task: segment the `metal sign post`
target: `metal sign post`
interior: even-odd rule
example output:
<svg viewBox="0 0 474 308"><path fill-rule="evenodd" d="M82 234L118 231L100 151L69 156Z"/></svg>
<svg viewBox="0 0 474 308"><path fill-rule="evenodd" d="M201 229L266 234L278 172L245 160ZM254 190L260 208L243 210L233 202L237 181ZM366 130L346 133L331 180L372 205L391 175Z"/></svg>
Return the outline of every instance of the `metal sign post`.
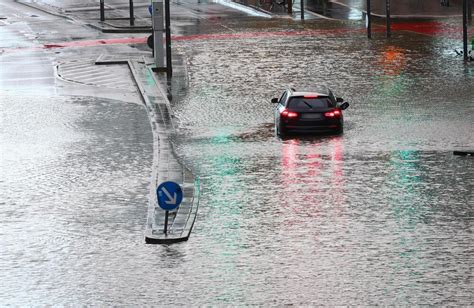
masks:
<svg viewBox="0 0 474 308"><path fill-rule="evenodd" d="M301 19L304 20L304 0L301 0L300 4L301 8ZM294 0L288 0L291 2Z"/></svg>
<svg viewBox="0 0 474 308"><path fill-rule="evenodd" d="M156 190L158 204L165 212L164 233L167 234L168 230L168 221L169 211L175 209L179 206L182 201L183 197L183 192L179 184L174 182L168 181L160 184Z"/></svg>
<svg viewBox="0 0 474 308"><path fill-rule="evenodd" d="M467 61L468 59L468 45L467 26L468 20L467 16L468 6L468 0L463 0L463 51L464 61Z"/></svg>
<svg viewBox="0 0 474 308"><path fill-rule="evenodd" d="M167 234L168 225L169 211L166 210L165 213L165 217L164 230L164 234Z"/></svg>
<svg viewBox="0 0 474 308"><path fill-rule="evenodd" d="M171 47L171 42L170 21L170 0L165 0L165 20L166 40L166 59L167 67L166 65L167 71L167 76L169 79L172 75L172 68Z"/></svg>
<svg viewBox="0 0 474 308"><path fill-rule="evenodd" d="M164 68L164 46L163 37L164 17L163 4L162 0L152 0L152 17L153 39L153 45L155 63L157 70Z"/></svg>
<svg viewBox="0 0 474 308"><path fill-rule="evenodd" d="M367 25L366 23L367 29L367 35L370 40L371 36L371 0L367 0Z"/></svg>
<svg viewBox="0 0 474 308"><path fill-rule="evenodd" d="M386 30L387 38L390 38L391 36L391 31L390 14L390 0L386 0Z"/></svg>
<svg viewBox="0 0 474 308"><path fill-rule="evenodd" d="M134 7L133 0L129 0L129 4L130 16L130 25L134 26Z"/></svg>
<svg viewBox="0 0 474 308"><path fill-rule="evenodd" d="M100 0L100 19L102 22L105 21L105 13L104 0Z"/></svg>

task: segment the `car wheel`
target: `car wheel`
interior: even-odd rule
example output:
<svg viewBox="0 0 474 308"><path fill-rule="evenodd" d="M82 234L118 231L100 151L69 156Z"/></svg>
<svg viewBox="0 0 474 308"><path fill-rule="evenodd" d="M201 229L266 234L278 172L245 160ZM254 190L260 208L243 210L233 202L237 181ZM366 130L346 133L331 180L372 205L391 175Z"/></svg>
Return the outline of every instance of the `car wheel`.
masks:
<svg viewBox="0 0 474 308"><path fill-rule="evenodd" d="M344 129L342 125L335 131L336 133L337 134L343 134Z"/></svg>

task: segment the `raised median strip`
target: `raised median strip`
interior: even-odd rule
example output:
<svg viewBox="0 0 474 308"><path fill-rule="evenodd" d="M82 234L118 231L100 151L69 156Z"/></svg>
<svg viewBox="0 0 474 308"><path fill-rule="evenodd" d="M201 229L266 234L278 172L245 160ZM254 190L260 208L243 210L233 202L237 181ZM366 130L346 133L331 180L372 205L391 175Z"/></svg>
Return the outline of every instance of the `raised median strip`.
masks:
<svg viewBox="0 0 474 308"><path fill-rule="evenodd" d="M145 242L151 244L169 244L188 240L195 222L197 214L201 189L201 183L199 177L195 176L188 168L181 163L174 152L170 139L174 126L170 104L165 92L162 88L144 57L133 58L112 56L113 57L101 56L96 60L96 65L115 64L128 65L146 108L153 134L153 162L148 207L148 214L145 235ZM156 188L165 181L173 181L181 186L183 193L183 200L178 208L169 212L167 233L164 233L165 226L165 211L158 207Z"/></svg>

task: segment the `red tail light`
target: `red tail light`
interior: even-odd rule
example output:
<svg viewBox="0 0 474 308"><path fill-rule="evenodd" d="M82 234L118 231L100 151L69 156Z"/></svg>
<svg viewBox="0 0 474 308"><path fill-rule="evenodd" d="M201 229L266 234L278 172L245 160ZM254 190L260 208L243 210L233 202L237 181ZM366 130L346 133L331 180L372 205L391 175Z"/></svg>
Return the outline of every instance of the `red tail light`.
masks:
<svg viewBox="0 0 474 308"><path fill-rule="evenodd" d="M325 117L333 118L337 118L341 116L341 111L339 109L335 109L330 111L329 111L324 114Z"/></svg>
<svg viewBox="0 0 474 308"><path fill-rule="evenodd" d="M282 111L281 114L282 117L293 118L294 118L298 117L298 113L289 111L286 109Z"/></svg>

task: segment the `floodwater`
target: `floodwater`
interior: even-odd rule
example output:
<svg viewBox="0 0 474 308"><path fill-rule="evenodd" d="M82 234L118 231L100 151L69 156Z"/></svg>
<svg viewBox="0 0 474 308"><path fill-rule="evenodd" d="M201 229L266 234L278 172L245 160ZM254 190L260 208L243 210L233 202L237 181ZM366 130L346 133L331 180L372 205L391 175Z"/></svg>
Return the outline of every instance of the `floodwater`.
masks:
<svg viewBox="0 0 474 308"><path fill-rule="evenodd" d="M174 141L178 155L201 177L204 186L196 225L188 242L167 246L144 245L144 234L153 149L151 131L145 109L139 105L104 99L47 95L28 96L2 92L2 139L0 231L0 304L5 305L34 306L43 305L319 305L472 305L473 258L473 158L452 156L452 149L473 149L473 70L452 54L453 38L435 39L419 34L395 34L391 41L380 37L370 42L355 27L337 31L339 24L315 22L312 34L265 35L175 42L174 48L187 63L187 80L177 80L190 88L174 96L173 107L179 123ZM345 134L338 136L275 138L273 131L271 98L279 95L285 87L303 88L323 82L352 104L345 114ZM272 20L275 32L282 29Z"/></svg>
<svg viewBox="0 0 474 308"><path fill-rule="evenodd" d="M453 157L452 149L474 149L474 72L451 53L456 41L448 38L435 40L424 35L406 34L387 40L380 35L372 41L364 40L364 33L355 31L340 32L320 27L315 35L292 35L222 40L182 43L178 46L187 56L189 66L189 91L173 105L181 124L176 140L178 151L203 178L204 187L200 213L192 241L197 241L204 237L217 274L223 299L249 304L443 304L472 304L473 260L473 205L474 161L470 158ZM279 96L285 88L306 89L316 84L325 84L352 104L345 114L345 133L341 136L301 137L295 136L282 140L274 136L271 98ZM213 298L212 303L224 302Z"/></svg>

